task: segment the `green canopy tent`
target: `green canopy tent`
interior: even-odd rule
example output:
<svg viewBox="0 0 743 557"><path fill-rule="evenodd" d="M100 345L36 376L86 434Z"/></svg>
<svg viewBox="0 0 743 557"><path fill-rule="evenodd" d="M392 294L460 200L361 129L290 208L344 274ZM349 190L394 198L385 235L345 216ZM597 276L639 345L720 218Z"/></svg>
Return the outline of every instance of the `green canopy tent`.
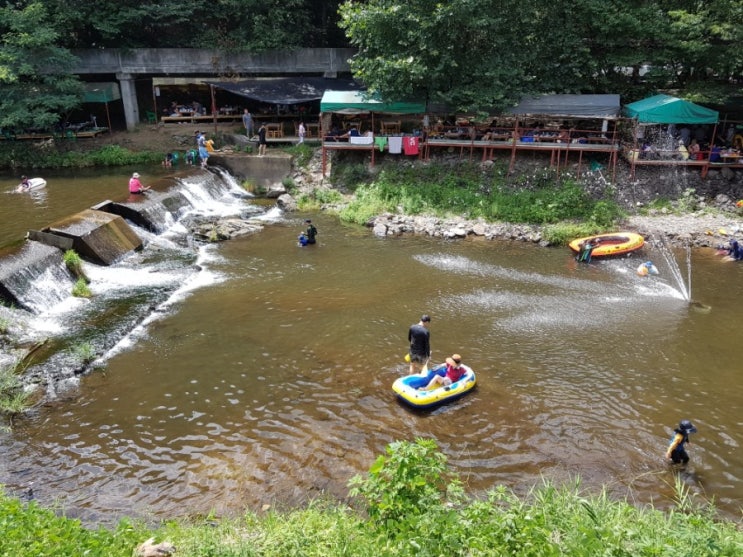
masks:
<svg viewBox="0 0 743 557"><path fill-rule="evenodd" d="M424 113L426 108L424 103L416 102L385 102L368 95L362 91L341 91L327 90L323 95L321 102L321 112L327 112L348 114L375 113L416 114Z"/></svg>
<svg viewBox="0 0 743 557"><path fill-rule="evenodd" d="M639 123L668 124L684 123L689 124L717 124L719 117L718 112L675 97L663 94L660 94L626 105L624 111L628 117L637 119Z"/></svg>
<svg viewBox="0 0 743 557"><path fill-rule="evenodd" d="M121 99L121 96L118 83L114 82L104 82L100 83L85 83L83 90L83 102L88 103L104 103L106 112L109 133L111 133L111 124L108 104L109 102Z"/></svg>
<svg viewBox="0 0 743 557"><path fill-rule="evenodd" d="M374 114L421 114L426 112L426 103L399 101L395 102L383 101L364 91L349 91L325 90L320 103L321 119L320 127L322 136L323 130L327 130L329 126L331 113L348 114L371 114L371 128L374 129ZM322 171L325 176L326 162L326 142L322 140ZM369 148L371 156L371 164L374 165L375 157L375 149L372 143Z"/></svg>

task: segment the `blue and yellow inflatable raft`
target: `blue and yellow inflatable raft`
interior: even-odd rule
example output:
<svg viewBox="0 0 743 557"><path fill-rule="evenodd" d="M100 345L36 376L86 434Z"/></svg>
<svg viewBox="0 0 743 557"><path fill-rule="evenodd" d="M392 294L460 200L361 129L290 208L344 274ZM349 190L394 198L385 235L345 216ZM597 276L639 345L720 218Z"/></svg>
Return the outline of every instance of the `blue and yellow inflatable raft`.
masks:
<svg viewBox="0 0 743 557"><path fill-rule="evenodd" d="M462 363L465 373L459 380L447 387L442 386L431 390L419 391L418 387L425 387L436 374L444 376L446 372L446 366L442 365L430 370L426 375L417 374L400 377L393 383L392 388L401 401L415 408L429 408L459 398L474 388L476 384L476 375L471 368Z"/></svg>

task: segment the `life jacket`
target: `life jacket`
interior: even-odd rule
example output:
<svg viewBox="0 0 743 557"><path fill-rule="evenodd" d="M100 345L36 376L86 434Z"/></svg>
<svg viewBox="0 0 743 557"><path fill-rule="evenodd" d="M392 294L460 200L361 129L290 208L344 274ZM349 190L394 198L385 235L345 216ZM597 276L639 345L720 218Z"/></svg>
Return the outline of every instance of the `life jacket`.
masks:
<svg viewBox="0 0 743 557"><path fill-rule="evenodd" d="M683 437L680 443L675 447L674 452L679 451L684 451L684 445L689 442L689 438L688 433L679 429L675 429L673 435L670 440L669 445L674 442L677 434L681 434Z"/></svg>

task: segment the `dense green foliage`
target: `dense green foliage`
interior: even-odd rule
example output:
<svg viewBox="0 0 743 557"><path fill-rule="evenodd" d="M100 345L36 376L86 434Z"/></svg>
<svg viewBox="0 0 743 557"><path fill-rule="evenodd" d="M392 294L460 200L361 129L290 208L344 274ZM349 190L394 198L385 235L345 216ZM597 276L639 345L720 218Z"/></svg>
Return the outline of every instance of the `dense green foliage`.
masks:
<svg viewBox="0 0 743 557"><path fill-rule="evenodd" d="M79 80L71 74L75 59L69 51L60 46L62 40L54 19L42 3L36 2L18 9L8 3L0 9L0 108L0 130L20 130L32 127L47 129L59 122L60 116L78 106L81 100L82 90Z"/></svg>
<svg viewBox="0 0 743 557"><path fill-rule="evenodd" d="M599 229L609 227L623 215L611 196L611 189L605 190L606 199L596 199L590 196L580 184L572 178L558 179L553 172L545 170L536 175L522 176L515 180L506 178L505 173L498 169L484 170L475 164L461 163L455 169L434 165L386 165L371 181L355 187L355 198L339 213L343 220L363 224L376 215L387 212L411 215L428 214L440 216L459 215L471 219L481 218L487 221L503 221L515 223L547 224L573 220L585 221Z"/></svg>
<svg viewBox="0 0 743 557"><path fill-rule="evenodd" d="M713 0L709 2L653 0L649 1L579 0L571 2L569 10L560 2L547 3L540 0L454 0L432 3L427 0L370 0L366 2L345 2L341 8L341 25L359 52L352 60L352 69L371 89L385 98L423 97L461 111L497 111L510 106L527 93L621 93L625 102L631 102L659 89L673 89L698 101L717 101L740 92L739 78L743 73L743 4L737 0Z"/></svg>
<svg viewBox="0 0 743 557"><path fill-rule="evenodd" d="M0 496L0 554L21 557L55 556L130 557L137 545L153 536L156 543L166 541L175 545L178 557L315 556L319 557L438 556L481 556L506 555L594 557L598 555L629 556L738 556L743 550L743 536L734 523L718 519L711 505L698 506L679 480L674 509L664 512L611 500L605 492L593 496L581 491L579 483L559 488L548 483L535 487L527 497L519 498L504 487L496 487L480 500L466 496L457 474L447 469L446 459L433 440L419 439L414 442L393 442L371 467L369 473L350 480L352 499L363 506L365 514L340 504L316 501L304 509L225 519L209 516L192 520L168 521L153 531L124 520L114 530L84 528L79 521L62 518L32 502L24 505L16 499Z"/></svg>
<svg viewBox="0 0 743 557"><path fill-rule="evenodd" d="M110 48L210 48L225 52L255 52L310 47L356 46L359 52L352 60L353 71L371 90L389 98L420 97L454 111L500 111L530 93L620 93L628 103L655 91L668 89L697 102L722 102L741 92L740 80L743 70L743 4L738 0L647 0L639 1L599 0L573 0L568 11L560 2L546 3L541 0L449 0L433 3L428 0L345 0L164 0L155 4L133 0L105 0L72 4L61 0L7 2L0 10L0 128L14 131L32 127L47 129L63 121L82 99L79 81L69 73L76 63L71 49Z"/></svg>
<svg viewBox="0 0 743 557"><path fill-rule="evenodd" d="M256 51L300 47L344 46L345 42L336 25L338 0L221 0L217 2L201 0L162 0L158 2L142 2L138 0L98 0L94 2L71 3L60 0L45 0L44 4L57 21L57 27L63 34L60 45L69 48L164 48L173 47L212 48L237 51Z"/></svg>
<svg viewBox="0 0 743 557"><path fill-rule="evenodd" d="M13 141L0 142L0 167L11 168L77 168L99 166L114 166L155 163L162 161L162 152L134 151L115 145L108 145L92 151L82 151L74 150L62 140L51 146L40 147L31 142Z"/></svg>
<svg viewBox="0 0 743 557"><path fill-rule="evenodd" d="M0 500L0 555L24 557L76 557L84 555L90 557L131 556L133 548L145 538L145 530L141 528L137 529L124 521L113 531L105 529L91 530L83 528L79 521L55 515L53 511L40 508L34 501L25 504L16 499L4 497Z"/></svg>

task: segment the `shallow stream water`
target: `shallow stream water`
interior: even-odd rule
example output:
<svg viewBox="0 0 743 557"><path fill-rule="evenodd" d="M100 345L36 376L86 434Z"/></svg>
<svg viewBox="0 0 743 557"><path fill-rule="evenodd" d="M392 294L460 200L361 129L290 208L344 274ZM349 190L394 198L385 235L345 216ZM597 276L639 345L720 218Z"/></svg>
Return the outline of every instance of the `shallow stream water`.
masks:
<svg viewBox="0 0 743 557"><path fill-rule="evenodd" d="M704 307L688 304L662 257L650 247L632 257L578 265L568 250L511 242L407 237L381 240L362 227L348 226L327 215L281 214L271 210L261 233L194 251L163 237L149 237L145 252L114 268L88 268L100 298L120 298L133 305L148 289L161 288L171 293L134 326L116 329L114 315L126 305L101 305L104 311L52 309L42 319L61 323L59 335L92 336L91 327L109 327L121 339L104 357L103 366L19 422L11 433L0 434L0 480L10 493L21 494L30 486L40 504L62 503L68 513L90 523L109 523L125 515L157 518L213 511L232 514L266 505L298 505L324 492L345 499L347 479L366 470L391 440L434 436L471 493L480 493L501 483L521 493L546 479L562 482L579 476L584 487L596 492L605 485L612 495L663 507L671 504L675 473L700 497L714 499L724 512L737 518L743 490L739 343L743 304L736 287L743 278L743 269L704 249L691 253L692 297ZM434 361L458 351L478 375L478 388L458 401L427 412L411 410L396 400L389 386L405 372L406 330L423 312L430 314ZM22 223L44 223L119 193L125 180L112 174L83 185L78 177L57 177L44 207L13 195L0 211L4 235L21 235ZM672 470L662 459L673 428L684 417L692 420L700 432L692 436L691 463L685 471ZM298 248L295 239L309 215L320 230L318 246ZM199 262L198 274L169 273L168 262L177 257ZM658 277L637 277L635 268L649 258L661 271ZM61 188L85 193L55 197ZM674 254L684 269L686 252Z"/></svg>

